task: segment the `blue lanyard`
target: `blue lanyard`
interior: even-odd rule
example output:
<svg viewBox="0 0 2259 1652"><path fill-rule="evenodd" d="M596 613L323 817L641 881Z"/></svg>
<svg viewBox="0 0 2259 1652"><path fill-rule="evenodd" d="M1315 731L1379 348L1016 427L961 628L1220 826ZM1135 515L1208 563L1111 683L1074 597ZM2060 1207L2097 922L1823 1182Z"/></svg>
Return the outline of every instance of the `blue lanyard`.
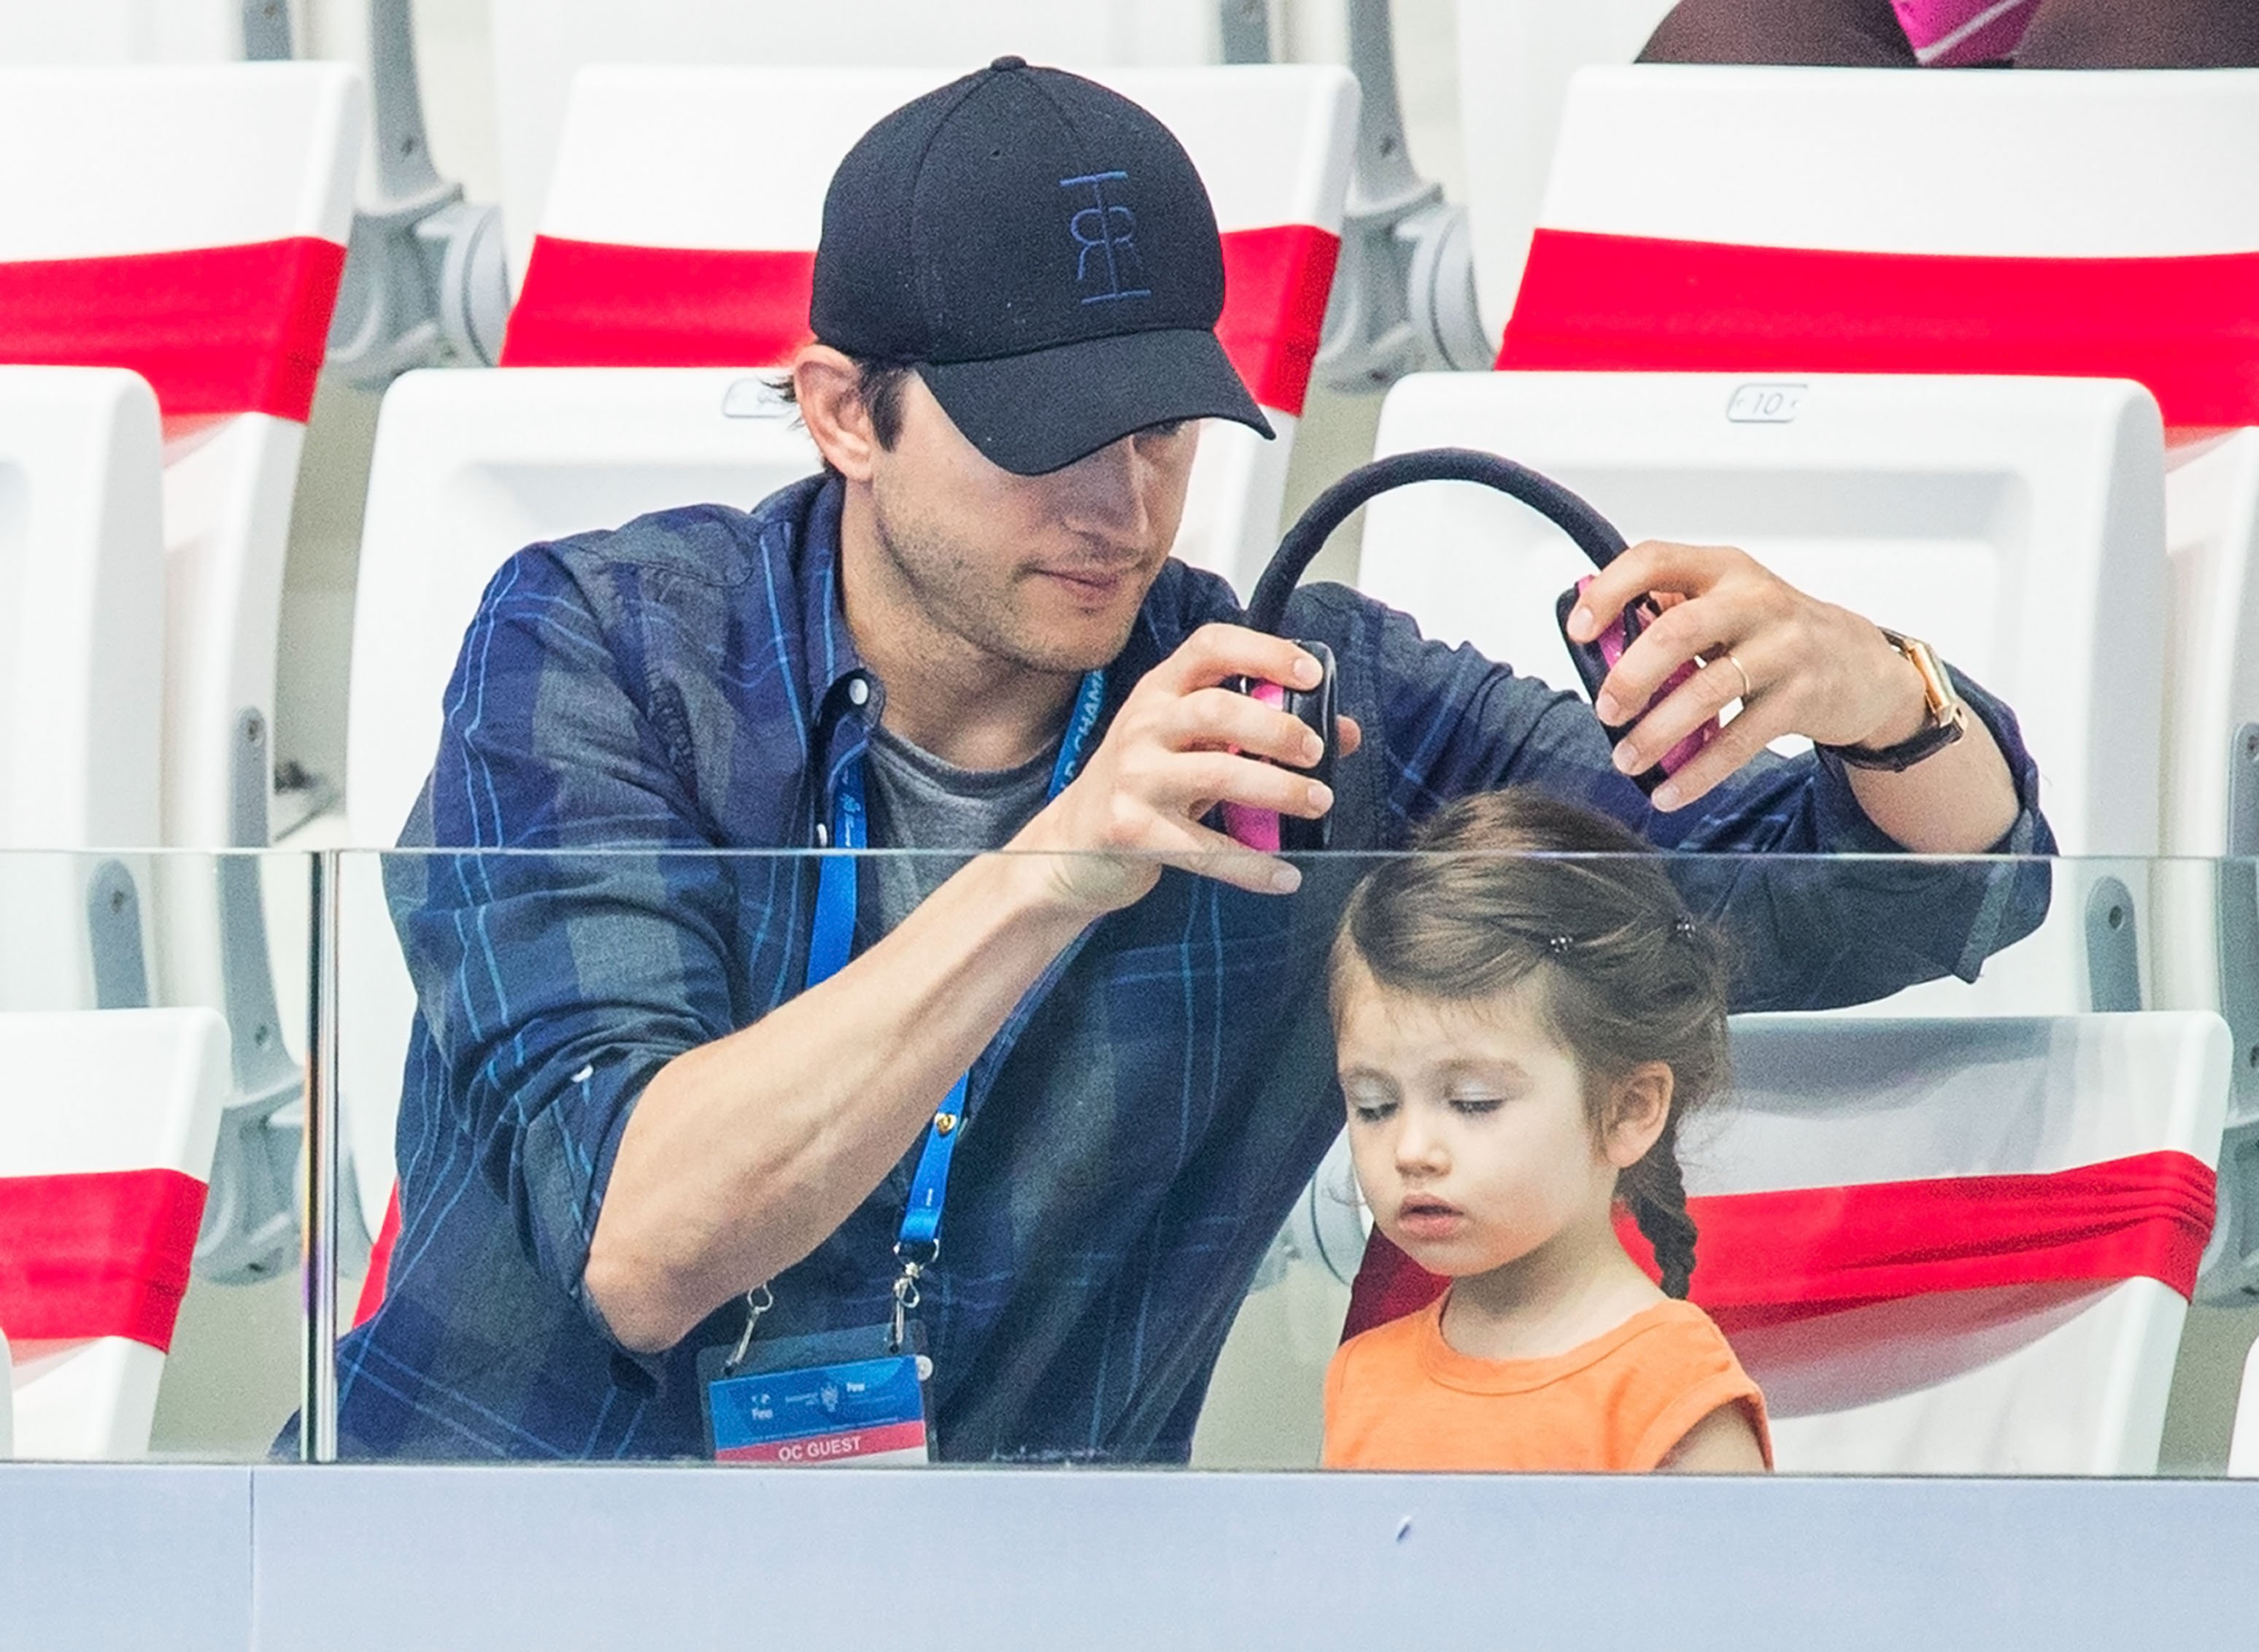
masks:
<svg viewBox="0 0 2259 1652"><path fill-rule="evenodd" d="M927 1128L897 1243L898 1252L921 1255L928 1266L938 1250L938 1235L953 1152L963 1131L969 1073L958 1077ZM852 952L855 922L857 868L851 856L832 852L821 861L806 985L810 988L843 969ZM1050 780L1047 796L1055 799L1075 777L1103 706L1104 673L1093 670L1083 678ZM860 758L848 763L839 778L830 845L834 851L859 851L867 847L867 812Z"/></svg>

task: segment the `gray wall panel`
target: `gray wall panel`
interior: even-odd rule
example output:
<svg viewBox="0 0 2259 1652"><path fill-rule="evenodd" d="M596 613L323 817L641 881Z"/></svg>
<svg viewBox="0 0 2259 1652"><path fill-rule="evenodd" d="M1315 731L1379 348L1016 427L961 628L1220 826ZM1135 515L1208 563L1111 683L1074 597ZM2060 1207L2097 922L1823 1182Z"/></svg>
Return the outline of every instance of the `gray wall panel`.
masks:
<svg viewBox="0 0 2259 1652"><path fill-rule="evenodd" d="M728 1470L561 1468L259 1470L257 1643L263 1652L455 1646L556 1648L645 1645L821 1647L901 1639L934 1652L954 1648L1194 1648L1422 1641L1540 1649L1603 1647L1906 1648L2248 1648L2259 1643L2259 1613L2231 1585L2259 1549L2259 1483L1490 1479L1045 1471Z"/></svg>
<svg viewBox="0 0 2259 1652"><path fill-rule="evenodd" d="M166 1652L243 1652L251 1634L252 1471L246 1467L8 1463L0 1463L0 1647L37 1648L41 1652L118 1652L118 1648L161 1648Z"/></svg>

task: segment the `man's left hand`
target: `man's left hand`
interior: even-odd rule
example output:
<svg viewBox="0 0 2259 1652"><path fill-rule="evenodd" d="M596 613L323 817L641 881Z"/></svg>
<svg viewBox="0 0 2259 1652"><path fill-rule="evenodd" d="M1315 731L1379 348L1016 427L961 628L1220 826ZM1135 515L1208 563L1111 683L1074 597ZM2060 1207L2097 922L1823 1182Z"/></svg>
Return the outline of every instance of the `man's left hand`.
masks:
<svg viewBox="0 0 2259 1652"><path fill-rule="evenodd" d="M1692 659L1704 659L1706 666L1645 712L1614 751L1615 766L1628 774L1642 773L1737 698L1742 709L1701 753L1657 790L1653 801L1666 811L1693 802L1738 770L1772 739L1794 733L1824 744L1888 747L1917 733L1927 713L1920 673L1867 618L1799 591L1740 550L1650 540L1629 548L1591 580L1567 626L1572 640L1588 642L1630 602L1650 592L1662 612L1618 661L1595 697L1595 711L1604 723L1619 724L1646 704L1674 672Z"/></svg>

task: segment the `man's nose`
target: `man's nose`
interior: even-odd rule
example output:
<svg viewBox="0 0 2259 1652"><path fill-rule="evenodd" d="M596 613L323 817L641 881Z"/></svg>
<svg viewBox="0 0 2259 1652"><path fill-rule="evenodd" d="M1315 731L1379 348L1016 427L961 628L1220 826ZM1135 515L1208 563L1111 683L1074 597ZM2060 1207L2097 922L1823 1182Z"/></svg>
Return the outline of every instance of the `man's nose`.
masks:
<svg viewBox="0 0 2259 1652"><path fill-rule="evenodd" d="M1124 437L1065 467L1057 474L1060 516L1065 525L1080 534L1125 548L1144 549L1153 518L1151 496L1155 482L1154 467L1140 452L1134 437Z"/></svg>

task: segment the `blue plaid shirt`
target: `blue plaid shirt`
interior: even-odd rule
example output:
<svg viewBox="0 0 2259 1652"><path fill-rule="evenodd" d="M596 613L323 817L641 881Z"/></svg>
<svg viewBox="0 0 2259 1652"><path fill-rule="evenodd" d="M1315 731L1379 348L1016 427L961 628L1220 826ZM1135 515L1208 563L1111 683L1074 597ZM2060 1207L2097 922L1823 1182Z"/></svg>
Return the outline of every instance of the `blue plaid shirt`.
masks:
<svg viewBox="0 0 2259 1652"><path fill-rule="evenodd" d="M884 703L845 630L838 592L839 486L810 478L745 513L714 505L677 509L518 553L495 576L461 648L434 769L402 842L510 853L400 855L388 863L388 893L419 996L396 1137L403 1220L383 1309L341 1348L341 1445L348 1456L607 1458L702 1452L696 1351L742 1328L734 1301L662 1356L630 1353L609 1335L582 1276L619 1138L643 1086L671 1057L747 1025L802 987L817 878L808 848ZM1257 897L1173 871L1143 901L1093 925L1019 1007L974 1067L939 1260L924 1289L939 1451L947 1457L1182 1461L1215 1356L1263 1252L1343 1120L1321 980L1326 947L1357 858L1318 857L1295 897ZM1814 759L1762 761L1682 815L1660 815L1610 766L1605 738L1582 701L1420 635L1410 620L1336 585L1297 592L1289 631L1330 644L1365 747L1340 766L1335 834L1343 849L1390 850L1439 802L1478 789L1526 783L1604 810L1669 848L1803 852L1890 851L1838 774ZM1676 860L1691 895L1733 933L1742 1008L1830 1007L1977 965L2044 915L2045 868L1868 863L1853 874L1748 853ZM774 1288L774 1335L879 1321L887 1310L907 1172L901 1168ZM1201 623L1242 614L1223 580L1169 563L1108 677L1107 711ZM2033 767L2006 709L1961 685L2009 756L2024 808L2001 850L2049 851Z"/></svg>

